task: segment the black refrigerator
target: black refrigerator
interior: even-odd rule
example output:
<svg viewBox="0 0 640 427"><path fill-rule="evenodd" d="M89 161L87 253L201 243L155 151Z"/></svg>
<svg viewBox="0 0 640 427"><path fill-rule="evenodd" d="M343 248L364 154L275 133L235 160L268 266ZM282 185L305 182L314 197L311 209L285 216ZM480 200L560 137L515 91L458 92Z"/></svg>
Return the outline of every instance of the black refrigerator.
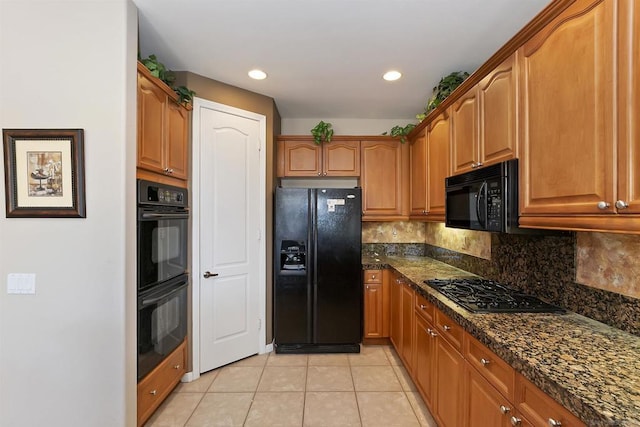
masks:
<svg viewBox="0 0 640 427"><path fill-rule="evenodd" d="M274 333L276 353L306 353L359 352L362 333L361 204L361 188L342 189L330 188L278 188L275 192L274 219L275 223L274 244Z"/></svg>

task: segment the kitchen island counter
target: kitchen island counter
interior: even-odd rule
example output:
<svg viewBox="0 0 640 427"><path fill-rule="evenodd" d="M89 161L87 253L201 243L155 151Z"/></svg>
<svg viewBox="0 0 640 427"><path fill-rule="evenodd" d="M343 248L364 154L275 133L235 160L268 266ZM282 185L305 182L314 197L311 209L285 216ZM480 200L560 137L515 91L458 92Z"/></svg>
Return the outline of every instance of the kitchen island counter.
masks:
<svg viewBox="0 0 640 427"><path fill-rule="evenodd" d="M640 426L640 337L625 332L572 312L565 314L514 313L500 314L488 313L474 314L460 307L424 283L423 280L478 276L430 258L417 256L383 257L363 257L363 269L393 269L404 276L416 291L432 302L439 309L456 321L469 333L484 344L537 386L583 420L589 426Z"/></svg>

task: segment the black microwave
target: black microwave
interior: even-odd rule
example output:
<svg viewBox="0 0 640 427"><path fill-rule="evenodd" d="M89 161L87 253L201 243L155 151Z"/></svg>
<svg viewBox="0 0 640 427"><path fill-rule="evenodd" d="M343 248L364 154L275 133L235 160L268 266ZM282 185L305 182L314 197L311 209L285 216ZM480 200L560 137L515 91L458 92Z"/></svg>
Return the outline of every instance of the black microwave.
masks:
<svg viewBox="0 0 640 427"><path fill-rule="evenodd" d="M518 227L518 160L514 159L449 177L445 179L446 193L446 203L445 222L447 227L485 231L491 232L518 233L529 232Z"/></svg>

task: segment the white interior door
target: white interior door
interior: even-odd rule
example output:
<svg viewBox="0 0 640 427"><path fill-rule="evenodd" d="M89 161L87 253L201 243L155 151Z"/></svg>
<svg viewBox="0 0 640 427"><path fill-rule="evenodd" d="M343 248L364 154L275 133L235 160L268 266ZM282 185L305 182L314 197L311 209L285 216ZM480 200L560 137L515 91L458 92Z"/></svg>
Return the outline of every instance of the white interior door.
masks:
<svg viewBox="0 0 640 427"><path fill-rule="evenodd" d="M264 325L265 247L262 236L265 224L264 169L264 154L262 148L265 131L264 116L202 100L194 104L194 154L198 150L199 175L197 191L192 191L198 199L197 207L194 199L194 234L198 233L199 251L194 251L194 289L199 289L199 311L194 303L194 316L199 312L199 372L205 372L264 350ZM197 328L194 321L194 337Z"/></svg>

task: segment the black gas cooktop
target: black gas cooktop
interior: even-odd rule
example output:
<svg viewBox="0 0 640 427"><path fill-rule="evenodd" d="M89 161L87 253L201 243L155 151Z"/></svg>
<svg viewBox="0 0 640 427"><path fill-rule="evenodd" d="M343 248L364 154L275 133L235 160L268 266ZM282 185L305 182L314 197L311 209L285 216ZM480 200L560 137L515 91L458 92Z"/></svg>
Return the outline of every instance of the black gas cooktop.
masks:
<svg viewBox="0 0 640 427"><path fill-rule="evenodd" d="M566 313L562 308L549 304L533 296L521 292L498 282L479 278L442 279L424 280L427 284L457 304L474 313Z"/></svg>

